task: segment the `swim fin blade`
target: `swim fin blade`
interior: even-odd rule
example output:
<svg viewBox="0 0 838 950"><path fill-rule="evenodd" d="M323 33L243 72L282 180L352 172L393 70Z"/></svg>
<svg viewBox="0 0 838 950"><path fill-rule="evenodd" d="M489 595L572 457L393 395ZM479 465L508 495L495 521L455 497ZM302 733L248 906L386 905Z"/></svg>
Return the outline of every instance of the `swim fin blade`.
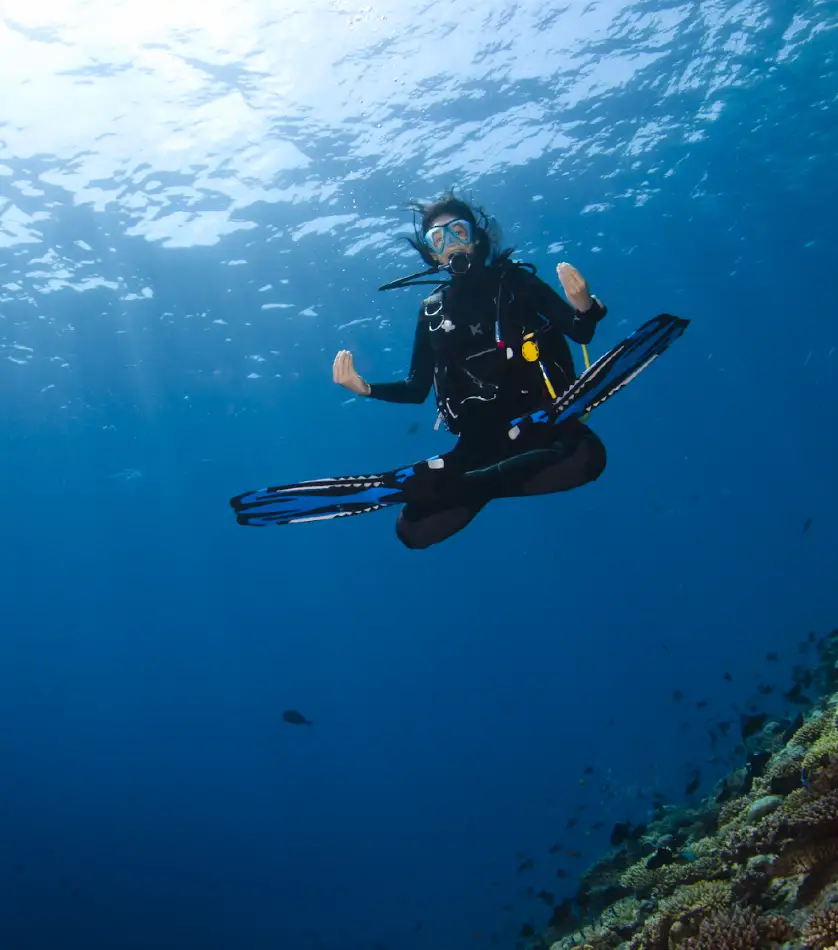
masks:
<svg viewBox="0 0 838 950"><path fill-rule="evenodd" d="M548 407L511 421L509 438L515 440L522 429L537 424L558 424L571 418L584 416L602 404L637 376L683 334L690 321L668 314L661 314L647 322L601 357L580 375L576 381Z"/></svg>
<svg viewBox="0 0 838 950"><path fill-rule="evenodd" d="M247 526L277 525L327 520L370 512L402 501L402 490L393 473L385 475L325 478L247 492L229 499L238 523Z"/></svg>

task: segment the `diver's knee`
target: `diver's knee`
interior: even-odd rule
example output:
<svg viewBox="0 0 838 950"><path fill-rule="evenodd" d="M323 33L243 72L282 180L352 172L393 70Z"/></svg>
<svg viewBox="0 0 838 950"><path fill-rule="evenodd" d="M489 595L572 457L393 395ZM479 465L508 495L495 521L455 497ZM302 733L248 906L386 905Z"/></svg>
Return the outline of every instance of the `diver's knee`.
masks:
<svg viewBox="0 0 838 950"><path fill-rule="evenodd" d="M427 537L422 537L416 526L406 519L402 511L398 517L396 524L396 534L399 541L407 548L413 550L419 550L424 549L430 546L431 542Z"/></svg>

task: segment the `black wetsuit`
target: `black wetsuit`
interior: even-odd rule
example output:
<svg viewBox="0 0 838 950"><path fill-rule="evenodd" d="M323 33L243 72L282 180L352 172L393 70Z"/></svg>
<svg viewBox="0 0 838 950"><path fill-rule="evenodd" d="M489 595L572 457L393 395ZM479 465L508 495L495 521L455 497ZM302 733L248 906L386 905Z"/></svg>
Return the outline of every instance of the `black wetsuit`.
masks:
<svg viewBox="0 0 838 950"><path fill-rule="evenodd" d="M577 376L565 335L579 344L591 341L596 324L607 312L596 300L586 313L576 312L558 293L531 272L506 260L491 267L477 266L453 281L442 296L434 295L420 307L409 374L403 381L371 384L370 397L390 402L422 404L434 386L440 411L448 429L459 437L455 448L441 456L443 466L415 484L397 522L397 535L407 547L420 549L443 540L465 527L488 501L494 498L542 494L572 489L597 478L605 468L605 450L599 438L583 423L573 419L559 427L536 427L516 442L507 437L511 420L545 405L551 396L539 363L523 358L523 344L530 332L538 344L540 360L556 395L564 392Z"/></svg>

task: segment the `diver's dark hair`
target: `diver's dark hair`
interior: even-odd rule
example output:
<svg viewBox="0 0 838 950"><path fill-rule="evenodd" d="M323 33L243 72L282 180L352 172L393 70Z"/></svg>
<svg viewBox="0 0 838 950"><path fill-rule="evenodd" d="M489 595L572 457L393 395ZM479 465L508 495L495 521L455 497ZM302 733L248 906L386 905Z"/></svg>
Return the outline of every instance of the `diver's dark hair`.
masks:
<svg viewBox="0 0 838 950"><path fill-rule="evenodd" d="M499 263L509 258L513 248L500 249L501 229L495 220L486 214L483 208L456 196L452 188L434 202L426 203L416 201L409 203L408 208L414 212L414 237L405 239L418 252L427 264L434 266L436 262L424 239L424 235L434 219L440 215L449 214L464 218L470 222L474 232L475 256L485 264Z"/></svg>

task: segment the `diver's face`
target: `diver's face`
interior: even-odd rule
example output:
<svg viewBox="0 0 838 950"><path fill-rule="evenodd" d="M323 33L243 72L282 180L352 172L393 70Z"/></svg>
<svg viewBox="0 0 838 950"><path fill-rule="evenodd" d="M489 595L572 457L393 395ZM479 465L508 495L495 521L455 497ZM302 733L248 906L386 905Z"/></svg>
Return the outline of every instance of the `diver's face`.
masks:
<svg viewBox="0 0 838 950"><path fill-rule="evenodd" d="M453 254L459 253L471 254L474 250L472 224L468 220L449 214L439 216L433 220L425 234L425 241L435 261L442 265L446 265Z"/></svg>

